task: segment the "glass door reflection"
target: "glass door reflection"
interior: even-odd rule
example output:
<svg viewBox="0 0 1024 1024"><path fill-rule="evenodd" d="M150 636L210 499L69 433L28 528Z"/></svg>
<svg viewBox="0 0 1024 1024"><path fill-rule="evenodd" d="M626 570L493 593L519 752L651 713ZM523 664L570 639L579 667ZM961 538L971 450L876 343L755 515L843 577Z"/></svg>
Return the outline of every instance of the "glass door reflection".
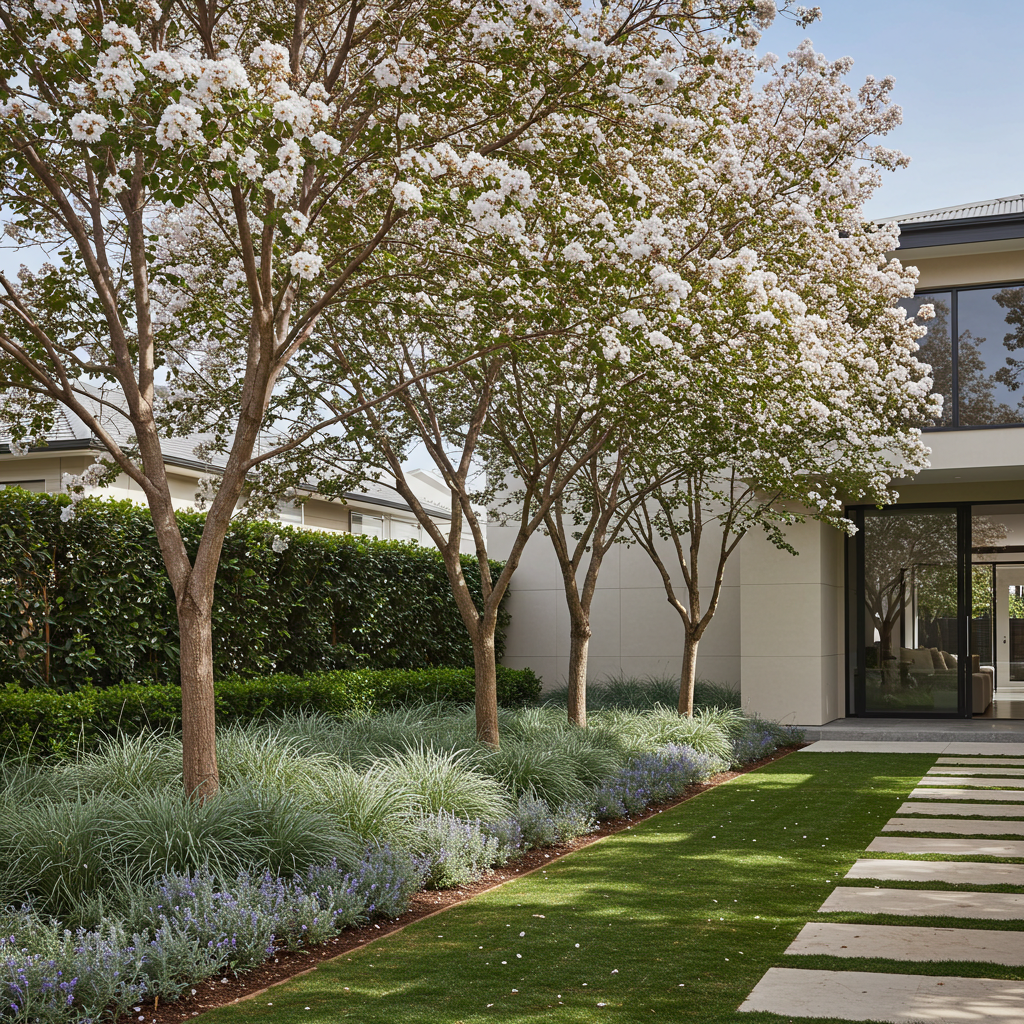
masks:
<svg viewBox="0 0 1024 1024"><path fill-rule="evenodd" d="M864 555L864 710L869 713L910 714L957 714L959 685L957 514L956 508L909 510L891 509L865 510L863 547Z"/></svg>

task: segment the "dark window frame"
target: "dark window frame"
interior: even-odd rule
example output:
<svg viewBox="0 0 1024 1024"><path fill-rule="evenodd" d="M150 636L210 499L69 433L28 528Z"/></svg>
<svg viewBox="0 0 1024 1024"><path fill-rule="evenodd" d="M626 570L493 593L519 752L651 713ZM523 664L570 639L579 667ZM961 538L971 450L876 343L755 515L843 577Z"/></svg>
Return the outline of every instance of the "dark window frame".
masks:
<svg viewBox="0 0 1024 1024"><path fill-rule="evenodd" d="M915 299L947 292L951 298L950 318L952 385L951 390L952 416L953 424L946 426L923 427L924 433L934 433L954 431L984 430L1020 428L1024 427L1024 420L1016 423L959 425L959 325L958 298L960 292L1019 287L1024 288L1024 281L1012 281L960 286L938 286L920 289L915 292Z"/></svg>

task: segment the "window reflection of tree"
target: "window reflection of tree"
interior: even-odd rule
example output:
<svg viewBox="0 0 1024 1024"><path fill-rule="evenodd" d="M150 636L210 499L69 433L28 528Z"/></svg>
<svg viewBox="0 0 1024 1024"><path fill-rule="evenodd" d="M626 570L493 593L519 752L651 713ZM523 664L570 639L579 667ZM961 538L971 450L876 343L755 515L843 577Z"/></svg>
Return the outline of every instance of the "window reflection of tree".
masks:
<svg viewBox="0 0 1024 1024"><path fill-rule="evenodd" d="M899 642L893 639L906 610L910 595L910 585L915 567L922 565L953 567L953 600L955 608L956 592L955 568L956 562L956 534L955 523L950 515L898 513L886 515L865 517L865 603L870 622L879 635L878 656L880 664L897 657Z"/></svg>
<svg viewBox="0 0 1024 1024"><path fill-rule="evenodd" d="M957 615L956 528L952 513L907 513L865 516L865 605L871 627L878 632L878 667L898 657L899 627L911 599L912 589L916 587L918 621L928 630L941 618L953 618ZM1006 537L1006 526L992 517L974 517L972 545L993 546Z"/></svg>
<svg viewBox="0 0 1024 1024"><path fill-rule="evenodd" d="M995 367L986 362L982 349L988 338L976 336L967 328L958 337L959 424L963 426L1016 423L1022 420L1022 410L996 400L995 393L997 385L1005 386L1012 392L1020 387L1019 375L1024 366L1019 361L1007 356L1005 366ZM992 294L992 299L1007 312L1005 316L1006 323L1017 328L1003 337L1003 344L1010 352L1024 347L1024 288L1008 288Z"/></svg>
<svg viewBox="0 0 1024 1024"><path fill-rule="evenodd" d="M926 323L928 333L920 341L919 360L930 364L932 368L933 392L942 395L944 399L943 414L937 426L952 426L953 407L952 400L952 352L949 304L934 296L925 295L917 297L916 306L930 302L934 305L935 317Z"/></svg>
<svg viewBox="0 0 1024 1024"><path fill-rule="evenodd" d="M1014 328L1002 338L1004 346L1010 353L1024 349L1024 288L1004 288L993 295L994 301L1005 310L1005 321L1008 326ZM994 376L996 380L1013 393L1020 388L1024 371L1024 361L1007 355L1004 365L997 370Z"/></svg>

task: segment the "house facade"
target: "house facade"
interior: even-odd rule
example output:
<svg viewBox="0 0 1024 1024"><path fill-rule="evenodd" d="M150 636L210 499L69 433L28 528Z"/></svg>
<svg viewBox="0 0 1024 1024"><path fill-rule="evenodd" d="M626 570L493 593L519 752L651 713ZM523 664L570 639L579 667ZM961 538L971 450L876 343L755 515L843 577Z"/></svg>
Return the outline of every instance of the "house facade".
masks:
<svg viewBox="0 0 1024 1024"><path fill-rule="evenodd" d="M956 718L1013 716L1024 690L1024 331L1024 195L893 218L901 224L899 259L920 269L918 294L906 303L909 313L930 302L936 309L920 357L932 364L936 387L945 397L943 421L927 431L930 466L911 480L898 482L899 503L886 509L847 507L859 530L853 538L812 520L787 531L798 557L776 549L758 532L745 537L729 565L720 608L699 649L698 675L740 688L744 707L767 717L813 726L847 717ZM647 556L635 548L618 547L604 565L592 615L590 678L678 674L683 651L682 627ZM568 620L558 567L545 539L538 536L528 547L510 599L512 621L505 663L532 667L553 685L568 669ZM502 557L502 531L492 527L492 551Z"/></svg>
<svg viewBox="0 0 1024 1024"><path fill-rule="evenodd" d="M345 494L343 502L319 495L312 484L302 493L300 502L280 501L276 517L286 526L367 535L382 539L433 544L406 502L385 482L368 481L357 490ZM64 474L78 476L106 451L79 418L61 407L46 446L16 457L0 438L0 490L10 486L41 492L60 493ZM224 465L199 459L196 453L197 437L165 439L162 446L172 500L176 509L195 507L204 479L220 475ZM427 470L414 470L406 474L424 508L437 524L450 524L450 492L440 477ZM141 488L124 473L106 487L90 489L89 494L147 504ZM124 421L111 415L100 402L85 395L82 399L115 437L122 437ZM471 554L475 549L471 534L465 529L462 550Z"/></svg>

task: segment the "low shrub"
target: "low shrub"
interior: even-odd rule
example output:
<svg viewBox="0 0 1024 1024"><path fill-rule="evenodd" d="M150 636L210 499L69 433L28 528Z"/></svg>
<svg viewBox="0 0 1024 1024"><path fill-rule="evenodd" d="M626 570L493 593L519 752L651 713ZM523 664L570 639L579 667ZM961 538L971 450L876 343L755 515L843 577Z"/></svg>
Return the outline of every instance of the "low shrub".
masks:
<svg viewBox="0 0 1024 1024"><path fill-rule="evenodd" d="M645 753L632 757L618 773L597 789L595 813L602 820L640 813L649 805L664 802L682 793L689 785L707 778L730 764L713 754L701 752L687 745L668 744L656 753Z"/></svg>
<svg viewBox="0 0 1024 1024"><path fill-rule="evenodd" d="M417 862L408 851L385 844L380 846L370 846L350 876L350 891L358 897L362 904L359 920L369 922L379 919L396 919L407 910L411 896L424 887L424 867Z"/></svg>
<svg viewBox="0 0 1024 1024"><path fill-rule="evenodd" d="M142 957L129 934L120 922L108 922L90 931L62 929L26 910L4 915L0 949L0 1019L34 1023L56 1024L71 1019L94 1021L106 1017L115 1020L148 991Z"/></svg>
<svg viewBox="0 0 1024 1024"><path fill-rule="evenodd" d="M732 731L731 738L733 749L733 763L739 765L760 760L770 754L780 746L789 746L803 741L804 733L802 729L754 716L742 719Z"/></svg>
<svg viewBox="0 0 1024 1024"><path fill-rule="evenodd" d="M429 889L444 889L476 881L492 866L497 863L502 845L497 836L491 834L479 819L467 820L444 810L433 814L424 814L414 822L409 840L417 856L417 862L423 873L423 885Z"/></svg>
<svg viewBox="0 0 1024 1024"><path fill-rule="evenodd" d="M134 735L177 726L181 715L181 690L173 685L126 684L105 688L85 687L69 693L7 685L0 689L0 749L6 749L7 756L30 753L36 756L64 756L94 749L103 738L122 732ZM225 723L306 710L337 716L419 701L473 702L474 670L441 668L417 670L342 670L301 676L277 675L245 679L235 677L218 680L214 686L218 720ZM535 701L540 692L540 680L530 669L516 670L498 666L498 700L511 708Z"/></svg>
<svg viewBox="0 0 1024 1024"><path fill-rule="evenodd" d="M592 806L595 802L593 797L586 803L565 803L554 810L543 798L530 794L524 794L519 800L516 812L522 835L523 849L542 848L568 842L593 830L597 823Z"/></svg>

